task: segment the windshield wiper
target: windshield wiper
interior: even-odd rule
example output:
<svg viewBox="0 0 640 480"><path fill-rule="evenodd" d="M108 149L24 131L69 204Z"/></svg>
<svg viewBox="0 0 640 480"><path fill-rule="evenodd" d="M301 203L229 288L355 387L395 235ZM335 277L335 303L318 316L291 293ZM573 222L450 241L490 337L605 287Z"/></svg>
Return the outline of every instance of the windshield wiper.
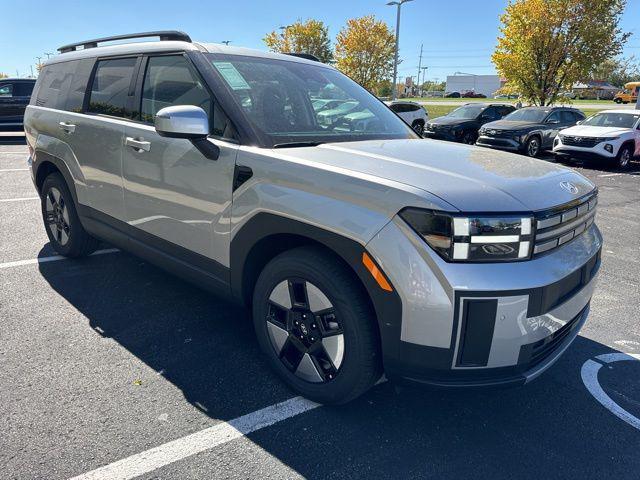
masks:
<svg viewBox="0 0 640 480"><path fill-rule="evenodd" d="M300 141L296 142L287 142L275 144L272 148L287 148L306 147L317 146L322 144L325 142L317 141Z"/></svg>

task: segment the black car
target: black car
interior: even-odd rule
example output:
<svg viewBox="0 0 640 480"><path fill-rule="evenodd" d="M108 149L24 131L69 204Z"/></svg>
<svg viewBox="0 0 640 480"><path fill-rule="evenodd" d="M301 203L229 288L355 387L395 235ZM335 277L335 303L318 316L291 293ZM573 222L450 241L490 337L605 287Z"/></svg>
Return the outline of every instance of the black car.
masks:
<svg viewBox="0 0 640 480"><path fill-rule="evenodd" d="M476 144L481 146L521 152L531 157L535 157L543 150L552 148L554 140L559 130L572 126L585 118L584 114L577 109L562 107L524 107L508 115L503 119L485 124L479 131L479 137Z"/></svg>
<svg viewBox="0 0 640 480"><path fill-rule="evenodd" d="M478 135L478 131L482 125L502 118L516 109L513 105L503 104L477 103L467 103L451 112L445 116L439 117L428 123L424 132L424 136L428 138L434 138L466 143L467 144L475 144Z"/></svg>
<svg viewBox="0 0 640 480"><path fill-rule="evenodd" d="M25 108L29 104L31 95L36 81L35 79L8 79L0 79L0 128L5 127L22 127Z"/></svg>

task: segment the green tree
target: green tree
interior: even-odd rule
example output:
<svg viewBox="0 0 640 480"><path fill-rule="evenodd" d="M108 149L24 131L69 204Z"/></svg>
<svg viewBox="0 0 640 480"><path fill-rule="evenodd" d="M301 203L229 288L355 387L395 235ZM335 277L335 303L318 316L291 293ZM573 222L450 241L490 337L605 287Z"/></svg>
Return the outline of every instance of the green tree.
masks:
<svg viewBox="0 0 640 480"><path fill-rule="evenodd" d="M293 24L288 26L280 33L273 31L267 34L263 40L271 51L282 53L306 53L314 55L325 63L331 62L333 58L331 43L328 32L328 28L322 21L310 19L304 22L298 20Z"/></svg>
<svg viewBox="0 0 640 480"><path fill-rule="evenodd" d="M625 6L625 0L510 0L505 12L501 17L500 37L492 59L499 73L506 78L510 89L519 92L526 100L538 105L548 105L554 103L562 89L569 88L576 82L591 77L596 67L607 59L618 55L630 34L621 32L619 21Z"/></svg>
<svg viewBox="0 0 640 480"><path fill-rule="evenodd" d="M633 81L640 81L640 65L633 56L628 58L622 58L620 57L607 59L595 67L593 74L593 79L599 80L603 80L615 86L622 88L625 83Z"/></svg>
<svg viewBox="0 0 640 480"><path fill-rule="evenodd" d="M337 68L369 90L373 92L382 81L389 78L393 65L395 42L395 36L385 22L378 20L372 15L348 20L347 25L341 29L336 39L335 59Z"/></svg>

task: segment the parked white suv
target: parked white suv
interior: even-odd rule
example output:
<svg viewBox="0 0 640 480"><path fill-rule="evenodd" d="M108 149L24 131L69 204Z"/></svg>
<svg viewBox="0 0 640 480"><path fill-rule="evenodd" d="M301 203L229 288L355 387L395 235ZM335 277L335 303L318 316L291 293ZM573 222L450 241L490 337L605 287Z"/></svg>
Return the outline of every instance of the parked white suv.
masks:
<svg viewBox="0 0 640 480"><path fill-rule="evenodd" d="M428 112L419 104L415 102L405 101L395 101L388 105L391 110L392 110L419 134L422 135L426 124L429 119Z"/></svg>
<svg viewBox="0 0 640 480"><path fill-rule="evenodd" d="M622 169L628 168L632 158L640 153L640 110L608 110L597 113L573 127L562 130L554 142L553 152L557 161L564 161L574 158L603 161Z"/></svg>

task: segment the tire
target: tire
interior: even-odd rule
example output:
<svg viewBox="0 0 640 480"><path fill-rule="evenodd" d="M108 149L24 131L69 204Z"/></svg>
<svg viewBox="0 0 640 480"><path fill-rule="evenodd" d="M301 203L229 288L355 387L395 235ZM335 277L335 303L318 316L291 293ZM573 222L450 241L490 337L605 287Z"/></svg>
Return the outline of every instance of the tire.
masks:
<svg viewBox="0 0 640 480"><path fill-rule="evenodd" d="M424 132L424 122L420 121L414 121L412 125L412 129L419 135L422 136Z"/></svg>
<svg viewBox="0 0 640 480"><path fill-rule="evenodd" d="M366 293L351 270L329 252L319 247L301 247L280 254L268 263L259 276L253 294L253 320L259 344L271 365L281 378L293 389L311 400L325 404L341 404L351 401L365 392L377 381L382 372L376 319Z"/></svg>
<svg viewBox="0 0 640 480"><path fill-rule="evenodd" d="M624 170L628 169L633 158L634 149L631 145L627 144L621 147L614 161L614 166L619 169Z"/></svg>
<svg viewBox="0 0 640 480"><path fill-rule="evenodd" d="M617 104L621 104L622 102L623 101L619 98L615 98L614 101Z"/></svg>
<svg viewBox="0 0 640 480"><path fill-rule="evenodd" d="M468 131L463 134L462 141L462 143L464 143L468 145L475 145L476 139L476 135L472 132Z"/></svg>
<svg viewBox="0 0 640 480"><path fill-rule="evenodd" d="M71 194L62 175L58 173L53 173L46 177L41 190L41 211L46 232L53 247L59 254L68 257L80 257L88 255L97 249L99 244L98 240L88 234L84 229L81 223Z"/></svg>
<svg viewBox="0 0 640 480"><path fill-rule="evenodd" d="M536 158L539 154L541 150L541 142L538 136L535 135L530 138L527 141L524 152L526 155L532 158Z"/></svg>

